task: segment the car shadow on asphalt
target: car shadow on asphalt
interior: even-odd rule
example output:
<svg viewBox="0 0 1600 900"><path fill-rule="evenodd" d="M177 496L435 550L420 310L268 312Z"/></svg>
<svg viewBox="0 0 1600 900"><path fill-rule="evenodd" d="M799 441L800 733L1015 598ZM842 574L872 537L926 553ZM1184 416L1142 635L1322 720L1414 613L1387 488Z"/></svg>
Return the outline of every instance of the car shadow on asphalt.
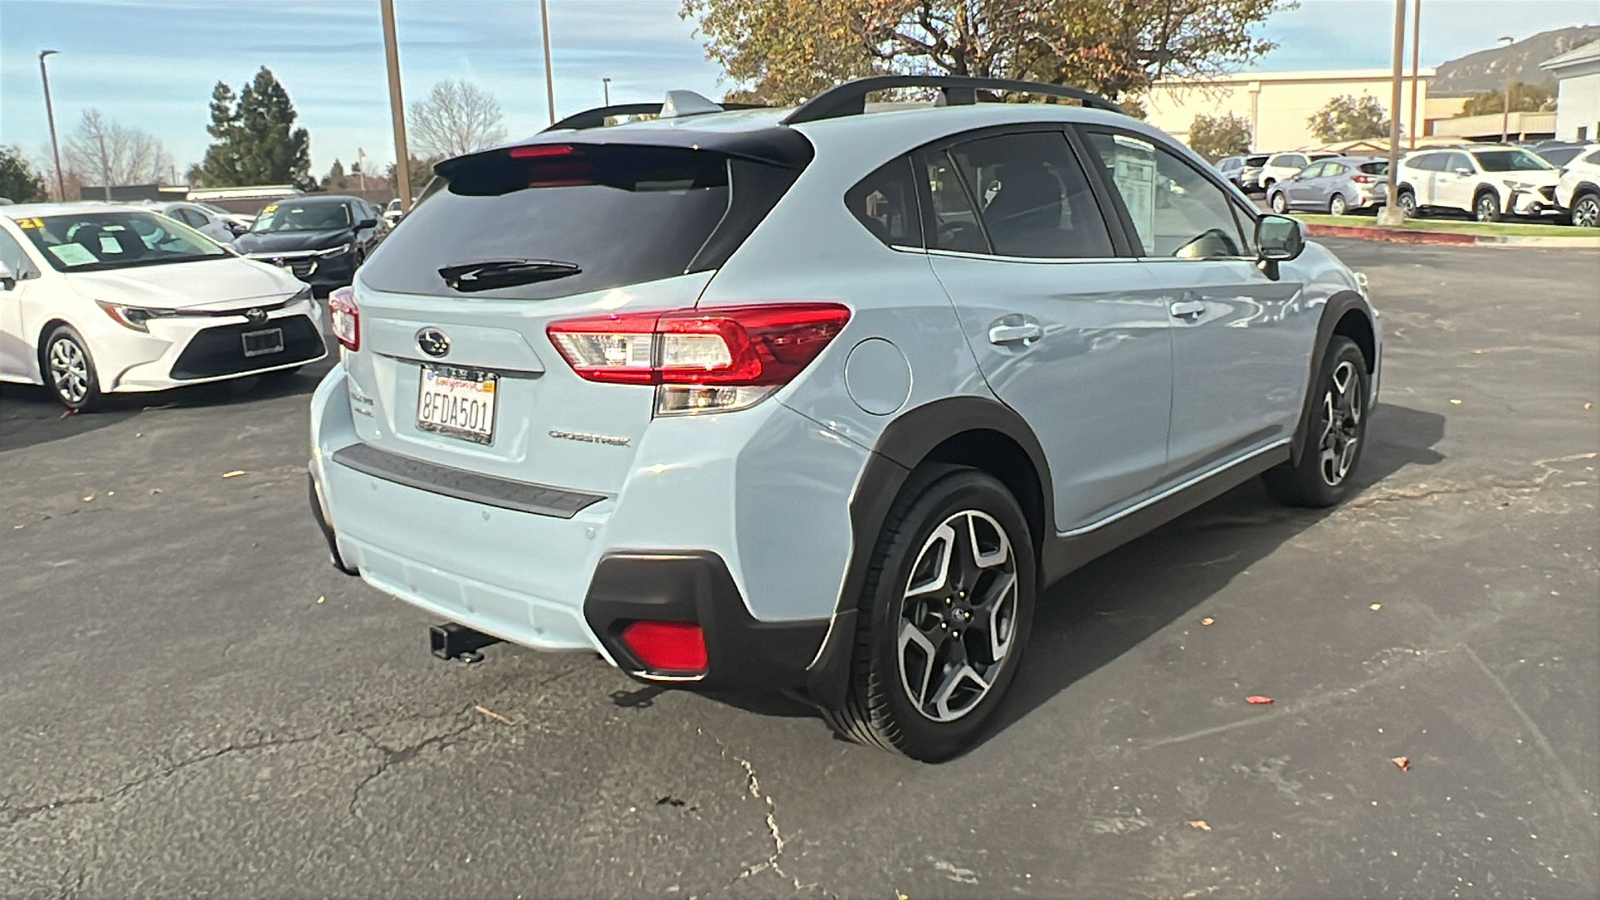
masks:
<svg viewBox="0 0 1600 900"><path fill-rule="evenodd" d="M106 395L101 411L70 415L46 386L13 384L0 384L0 453L54 441L118 424L143 414L163 410L231 406L296 395L310 395L337 357L331 356L291 372L240 378L150 393L118 394Z"/></svg>
<svg viewBox="0 0 1600 900"><path fill-rule="evenodd" d="M1251 566L1340 508L1300 509L1281 506L1269 497L1259 479L1252 479L1207 504L1094 561L1046 589L1036 609L1028 653L1004 703L978 743L987 741L1076 683L1195 610ZM1355 498L1405 467L1436 465L1446 458L1434 449L1445 433L1444 416L1386 403L1375 408L1369 431L1370 439L1359 468Z"/></svg>
<svg viewBox="0 0 1600 900"><path fill-rule="evenodd" d="M1252 565L1339 508L1316 510L1285 508L1271 499L1256 478L1207 504L1094 561L1045 589L1038 604L1026 657L1000 709L974 746L980 746L1089 674L1105 666L1204 603ZM1374 409L1369 442L1358 470L1357 495L1407 466L1433 466L1446 458L1433 449L1445 435L1444 416L1386 403ZM761 715L784 717L818 716L815 709L799 700L774 694L718 694L710 695L719 702ZM654 694L637 698L631 694L613 700L629 706Z"/></svg>

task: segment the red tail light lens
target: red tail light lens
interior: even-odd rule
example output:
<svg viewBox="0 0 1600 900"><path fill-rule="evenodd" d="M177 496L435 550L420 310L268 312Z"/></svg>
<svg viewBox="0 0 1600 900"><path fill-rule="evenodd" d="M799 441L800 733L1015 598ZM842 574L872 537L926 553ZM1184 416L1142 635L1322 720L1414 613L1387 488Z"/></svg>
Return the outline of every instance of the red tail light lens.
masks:
<svg viewBox="0 0 1600 900"><path fill-rule="evenodd" d="M692 673L704 671L709 665L702 627L695 623L659 621L636 621L625 627L621 634L622 641L646 667L654 671Z"/></svg>
<svg viewBox="0 0 1600 900"><path fill-rule="evenodd" d="M1375 176L1363 173L1361 174L1356 174L1352 176L1352 181L1356 183L1365 184L1375 183L1377 179Z"/></svg>
<svg viewBox="0 0 1600 900"><path fill-rule="evenodd" d="M359 310L354 297L353 288L347 286L336 289L330 295L328 303L330 322L336 338L340 345L352 351L357 351L360 347Z"/></svg>
<svg viewBox="0 0 1600 900"><path fill-rule="evenodd" d="M801 373L846 325L851 311L841 304L808 302L689 309L580 318L551 323L546 330L553 344L578 376L595 382L659 385L657 414L679 414L730 410L752 405Z"/></svg>

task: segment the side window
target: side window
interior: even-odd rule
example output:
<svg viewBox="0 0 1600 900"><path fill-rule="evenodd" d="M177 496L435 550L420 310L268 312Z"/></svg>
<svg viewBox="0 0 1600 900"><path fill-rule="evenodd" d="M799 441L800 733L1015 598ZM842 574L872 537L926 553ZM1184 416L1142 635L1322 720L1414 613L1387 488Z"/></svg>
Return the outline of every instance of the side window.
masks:
<svg viewBox="0 0 1600 900"><path fill-rule="evenodd" d="M1469 172L1476 170L1467 154L1459 152L1455 152L1448 155L1443 170L1453 173L1463 168Z"/></svg>
<svg viewBox="0 0 1600 900"><path fill-rule="evenodd" d="M1336 177L1344 174L1349 171L1344 165L1336 163L1324 163L1321 169L1321 173L1319 177Z"/></svg>
<svg viewBox="0 0 1600 900"><path fill-rule="evenodd" d="M37 270L20 244L5 231L0 229L0 262L4 262L11 271L13 276L18 279L38 274Z"/></svg>
<svg viewBox="0 0 1600 900"><path fill-rule="evenodd" d="M1114 255L1107 227L1085 176L1062 132L1037 132L985 138L956 146L948 152L980 210L982 223L996 255L1041 258L1102 258Z"/></svg>
<svg viewBox="0 0 1600 900"><path fill-rule="evenodd" d="M1244 240L1226 194L1179 157L1138 137L1092 131L1086 137L1128 210L1146 256L1197 259L1243 257L1248 242Z"/></svg>
<svg viewBox="0 0 1600 900"><path fill-rule="evenodd" d="M180 213L182 221L193 227L199 228L208 224L206 217L203 214L196 210L185 208L179 208L178 212Z"/></svg>
<svg viewBox="0 0 1600 900"><path fill-rule="evenodd" d="M928 245L933 248L957 251L985 253L990 249L962 181L948 155L941 152L926 156L926 174L932 205L928 218L933 233L928 236Z"/></svg>
<svg viewBox="0 0 1600 900"><path fill-rule="evenodd" d="M887 245L922 248L923 244L920 212L916 195L914 173L910 158L902 156L884 165L861 180L845 194L845 204L852 214L879 240Z"/></svg>
<svg viewBox="0 0 1600 900"><path fill-rule="evenodd" d="M1592 165L1600 165L1600 150L1591 152L1583 158L1582 162Z"/></svg>
<svg viewBox="0 0 1600 900"><path fill-rule="evenodd" d="M1323 177L1331 172L1328 164L1312 164L1302 171L1301 176L1301 180L1308 180Z"/></svg>

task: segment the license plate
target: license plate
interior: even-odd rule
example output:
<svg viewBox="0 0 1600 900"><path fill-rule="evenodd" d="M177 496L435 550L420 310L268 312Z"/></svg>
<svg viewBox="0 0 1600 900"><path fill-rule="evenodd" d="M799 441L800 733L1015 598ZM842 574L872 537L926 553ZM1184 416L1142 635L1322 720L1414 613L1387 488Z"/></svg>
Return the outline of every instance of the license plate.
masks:
<svg viewBox="0 0 1600 900"><path fill-rule="evenodd" d="M242 334L243 353L246 358L281 352L284 348L282 328L273 328L258 331L246 332Z"/></svg>
<svg viewBox="0 0 1600 900"><path fill-rule="evenodd" d="M487 445L493 442L498 376L494 373L459 367L424 364L421 371L416 424L418 429Z"/></svg>

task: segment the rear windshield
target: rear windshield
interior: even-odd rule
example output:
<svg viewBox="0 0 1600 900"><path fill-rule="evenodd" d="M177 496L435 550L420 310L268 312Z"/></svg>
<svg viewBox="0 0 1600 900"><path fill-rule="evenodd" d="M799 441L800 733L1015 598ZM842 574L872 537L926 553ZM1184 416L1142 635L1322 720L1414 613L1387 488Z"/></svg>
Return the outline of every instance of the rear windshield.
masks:
<svg viewBox="0 0 1600 900"><path fill-rule="evenodd" d="M1363 173L1374 175L1386 175L1388 171L1388 161L1375 161L1360 164L1358 168Z"/></svg>
<svg viewBox="0 0 1600 900"><path fill-rule="evenodd" d="M1244 164L1249 167L1260 167L1264 166L1268 158L1265 154L1247 157Z"/></svg>
<svg viewBox="0 0 1600 900"><path fill-rule="evenodd" d="M716 268L756 226L792 183L798 172L702 149L625 145L537 144L482 153L441 164L439 178L361 270L361 280L372 289L404 293L536 300L610 288ZM476 288L453 275L476 265L499 280L478 279Z"/></svg>

